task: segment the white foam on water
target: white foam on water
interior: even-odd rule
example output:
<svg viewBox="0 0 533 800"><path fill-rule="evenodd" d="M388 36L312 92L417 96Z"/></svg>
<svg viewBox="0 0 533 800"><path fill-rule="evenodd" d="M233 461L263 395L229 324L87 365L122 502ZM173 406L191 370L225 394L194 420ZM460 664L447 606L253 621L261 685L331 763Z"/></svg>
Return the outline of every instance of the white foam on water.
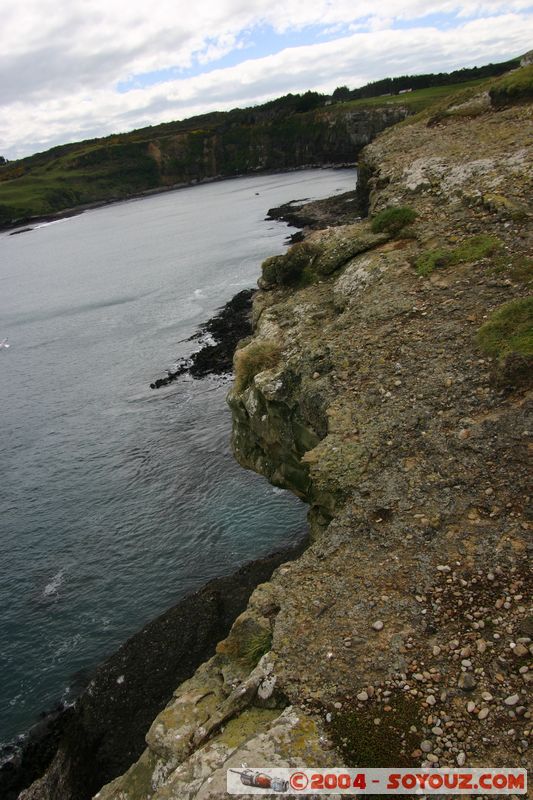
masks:
<svg viewBox="0 0 533 800"><path fill-rule="evenodd" d="M62 569L53 576L52 578L45 586L42 593L44 597L57 597L59 593L59 590L64 581L64 570Z"/></svg>

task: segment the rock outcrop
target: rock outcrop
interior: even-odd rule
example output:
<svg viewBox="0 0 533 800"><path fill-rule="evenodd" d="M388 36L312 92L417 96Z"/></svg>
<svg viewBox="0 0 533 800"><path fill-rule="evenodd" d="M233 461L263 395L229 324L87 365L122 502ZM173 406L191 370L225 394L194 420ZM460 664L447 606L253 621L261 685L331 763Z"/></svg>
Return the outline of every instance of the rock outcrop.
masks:
<svg viewBox="0 0 533 800"><path fill-rule="evenodd" d="M527 566L529 532L527 470L531 396L531 300L526 296L531 278L532 108L521 96L516 105L494 107L487 97L464 97L387 131L365 150L363 163L371 220L315 233L279 260L265 262L260 291L254 300L255 334L236 354L236 384L228 399L234 415L234 450L239 462L305 498L311 506L312 544L298 560L278 568L269 582L258 587L214 657L180 688L149 729L145 754L127 773L97 793L98 800L212 800L225 797L225 771L231 766L429 766L434 765L527 766L532 720L528 704L533 632Z"/></svg>

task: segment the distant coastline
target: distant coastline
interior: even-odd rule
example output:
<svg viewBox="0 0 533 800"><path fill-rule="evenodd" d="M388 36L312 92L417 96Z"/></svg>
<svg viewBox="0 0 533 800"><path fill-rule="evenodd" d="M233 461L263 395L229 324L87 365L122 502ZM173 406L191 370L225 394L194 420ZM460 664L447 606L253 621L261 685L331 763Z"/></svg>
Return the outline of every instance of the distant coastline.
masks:
<svg viewBox="0 0 533 800"><path fill-rule="evenodd" d="M87 211L122 203L140 200L149 197L189 188L247 177L251 175L271 175L305 171L309 169L356 169L357 162L347 162L345 163L313 163L281 170L253 170L249 172L230 176L222 175L178 183L168 186L162 186L144 190L125 197L115 197L79 205L49 214L24 217L8 223L0 223L0 233L7 232L11 235L16 235L31 231L38 225L78 216Z"/></svg>

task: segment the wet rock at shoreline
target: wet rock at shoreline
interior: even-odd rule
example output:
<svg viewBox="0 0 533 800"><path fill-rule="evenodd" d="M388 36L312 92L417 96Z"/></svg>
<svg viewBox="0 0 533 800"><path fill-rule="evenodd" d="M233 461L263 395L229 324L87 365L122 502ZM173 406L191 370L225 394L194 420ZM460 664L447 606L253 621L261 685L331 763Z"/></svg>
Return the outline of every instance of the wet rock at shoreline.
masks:
<svg viewBox="0 0 533 800"><path fill-rule="evenodd" d="M168 370L166 377L157 379L150 384L150 388L157 389L167 385L186 374L196 378L202 378L212 375L223 375L232 373L233 355L238 341L250 335L252 331L251 318L252 299L255 293L254 289L247 289L238 293L227 303L188 340L203 343L200 349L187 358L181 359L173 370Z"/></svg>

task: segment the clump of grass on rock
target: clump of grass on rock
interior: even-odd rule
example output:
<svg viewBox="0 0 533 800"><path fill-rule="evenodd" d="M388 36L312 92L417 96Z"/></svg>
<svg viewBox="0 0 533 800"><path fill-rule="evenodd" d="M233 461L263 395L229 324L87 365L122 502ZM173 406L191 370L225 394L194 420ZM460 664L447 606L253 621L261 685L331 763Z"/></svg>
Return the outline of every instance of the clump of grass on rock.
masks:
<svg viewBox="0 0 533 800"><path fill-rule="evenodd" d="M416 210L406 206L388 207L374 216L371 223L371 229L373 233L387 233L395 237L409 225L413 223L417 216Z"/></svg>
<svg viewBox="0 0 533 800"><path fill-rule="evenodd" d="M503 305L494 312L488 320L479 330L477 334L477 342L481 349L496 360L498 371L497 378L498 382L518 386L531 384L533 379L533 295L511 301Z"/></svg>
<svg viewBox="0 0 533 800"><path fill-rule="evenodd" d="M237 350L234 357L235 387L238 392L244 391L252 382L255 376L264 370L269 369L277 365L279 361L281 350L279 346L274 341L268 340L254 341L246 346Z"/></svg>
<svg viewBox="0 0 533 800"><path fill-rule="evenodd" d="M477 336L478 344L484 352L493 357L501 359L513 352L526 356L533 356L533 295L511 301L503 305L493 313L489 319L479 330Z"/></svg>
<svg viewBox="0 0 533 800"><path fill-rule="evenodd" d="M465 240L454 248L439 248L425 252L419 257L416 263L416 270L420 276L429 276L436 268L444 268L465 263L471 263L494 254L501 248L501 242L497 237L481 234Z"/></svg>

